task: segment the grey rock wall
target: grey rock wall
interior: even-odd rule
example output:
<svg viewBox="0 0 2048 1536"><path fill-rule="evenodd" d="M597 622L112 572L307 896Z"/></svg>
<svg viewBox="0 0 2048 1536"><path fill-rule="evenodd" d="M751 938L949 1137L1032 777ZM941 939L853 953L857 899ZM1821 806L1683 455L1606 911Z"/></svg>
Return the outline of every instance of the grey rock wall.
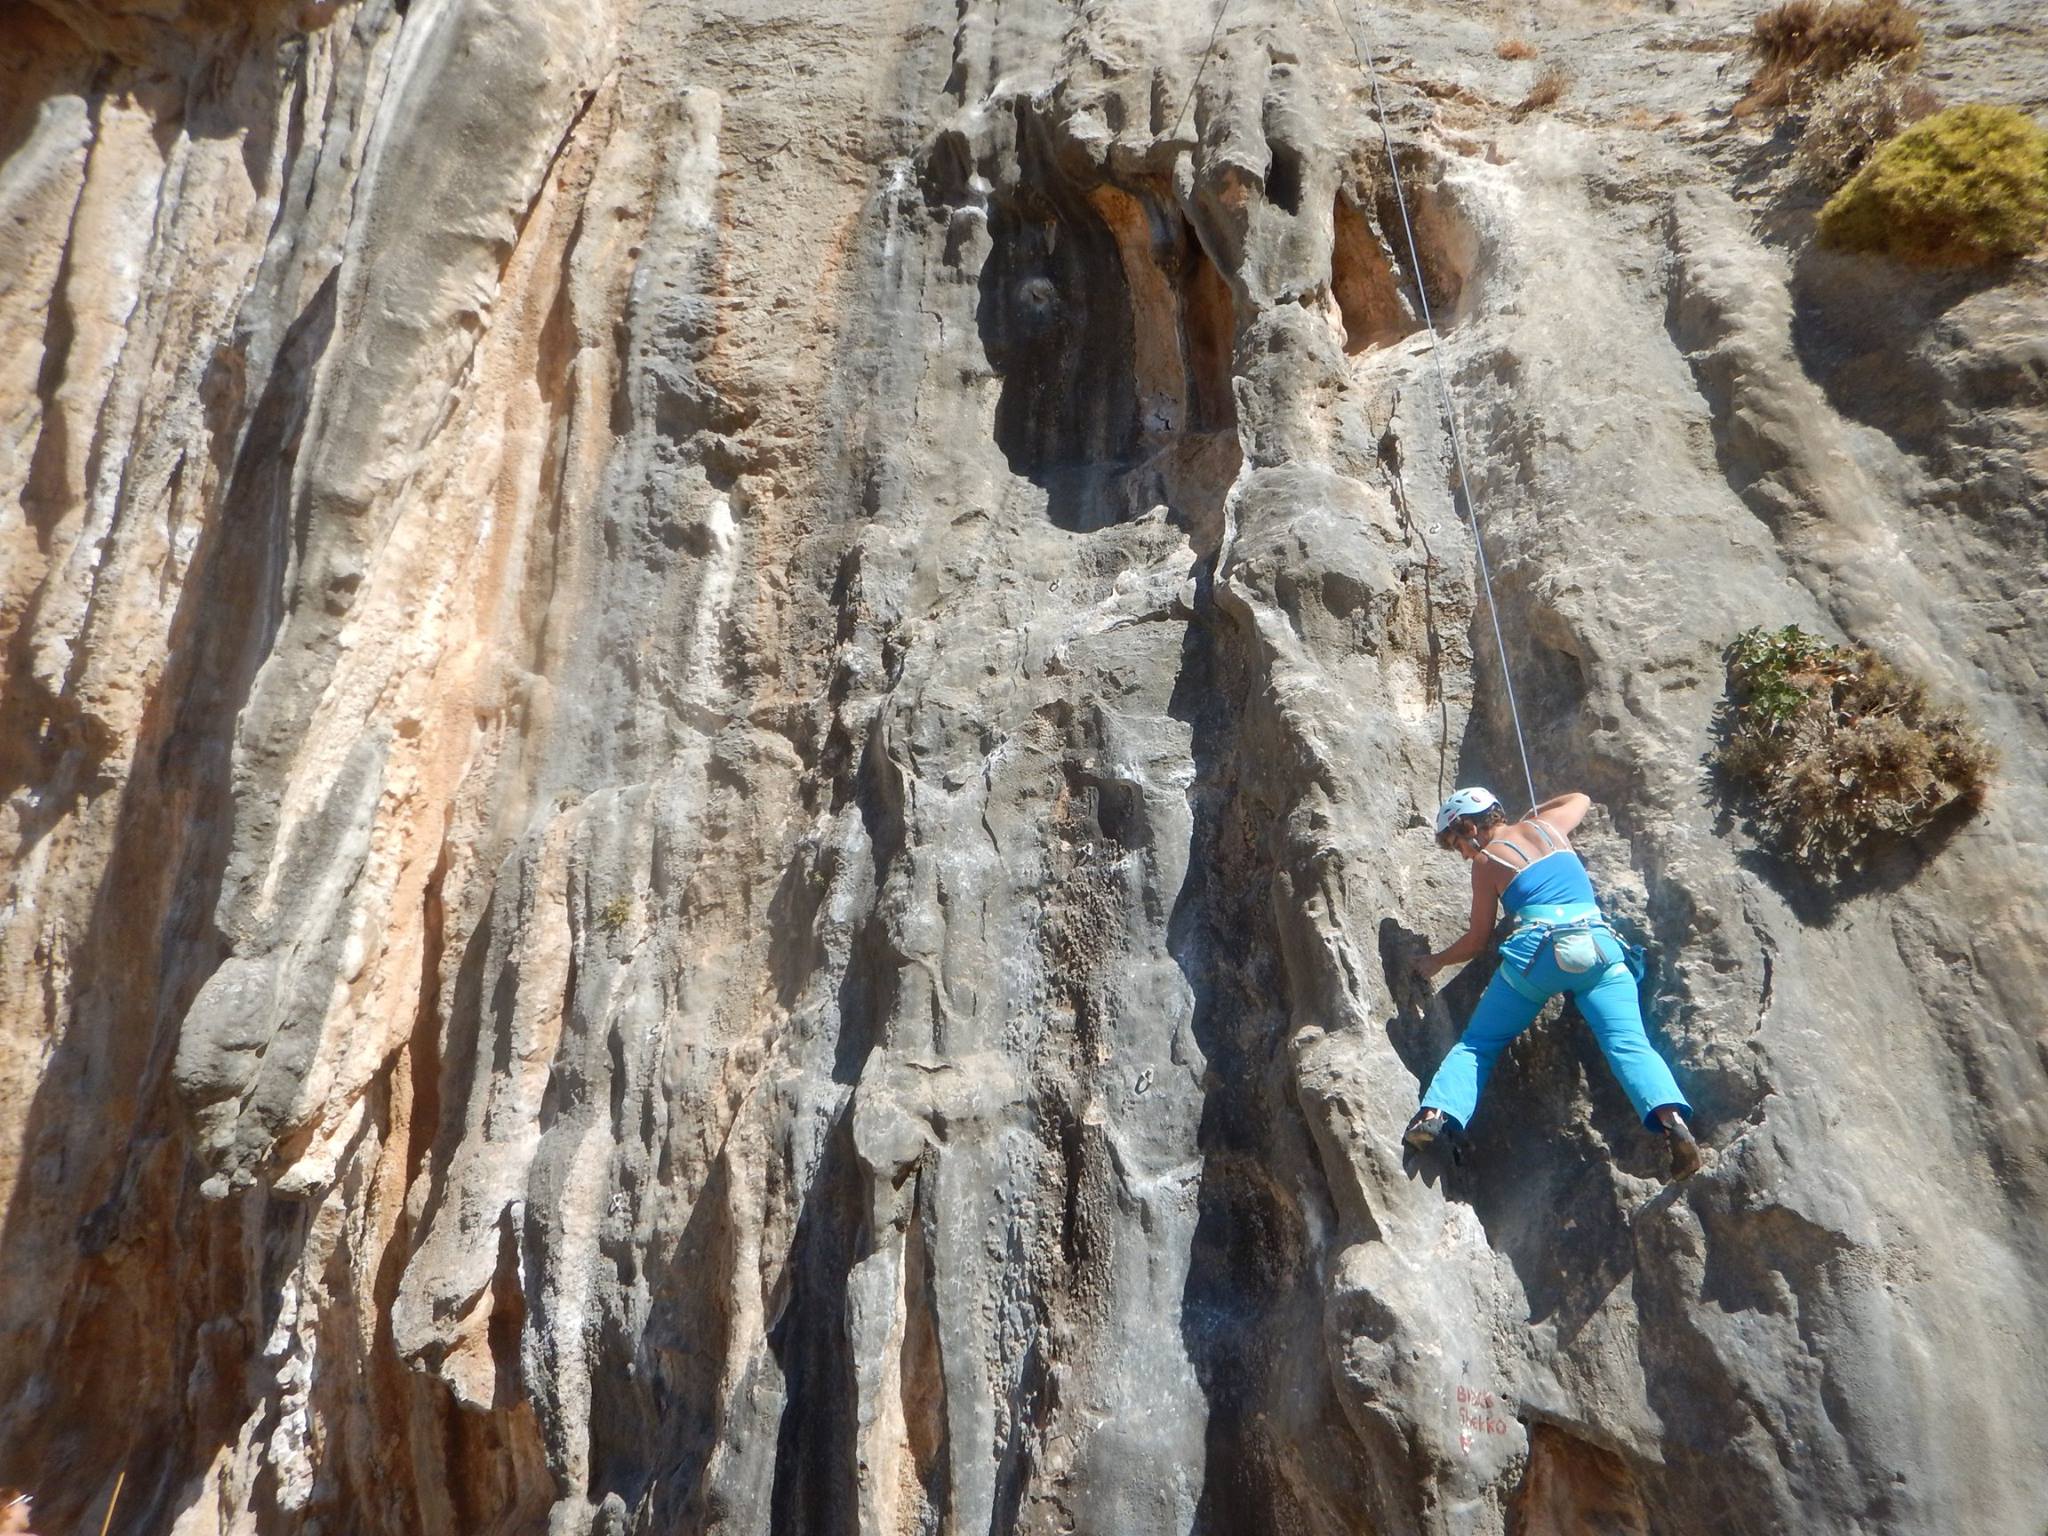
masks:
<svg viewBox="0 0 2048 1536"><path fill-rule="evenodd" d="M505 0L138 6L41 0L0 17L0 877L0 1480L35 1492L38 1527L194 1532L1246 1533L2041 1532L2048 1515L2048 1244L2044 641L2048 284L2041 262L1940 276L1814 251L1783 133L1735 117L1748 6L1325 7L1234 0L1223 14L1164 2ZM1405 965L1464 921L1465 871L1432 847L1427 817L1453 782L1518 792L1521 770L1419 305L1438 319L1538 788L1597 798L1583 846L1617 920L1653 947L1652 1030L1697 1106L1709 1169L1676 1188L1580 1025L1550 1016L1503 1059L1462 1163L1404 1160L1398 1132L1484 984L1483 962L1431 995ZM1881 647L1968 710L2004 758L1987 809L1825 893L1758 851L1706 776L1726 640L1787 621ZM1947 96L2048 108L2048 30L2023 4L1930 0L1927 76ZM1344 22L1371 26L1418 250L1406 248L1389 155ZM1558 62L1572 85L1549 111L1515 105Z"/></svg>

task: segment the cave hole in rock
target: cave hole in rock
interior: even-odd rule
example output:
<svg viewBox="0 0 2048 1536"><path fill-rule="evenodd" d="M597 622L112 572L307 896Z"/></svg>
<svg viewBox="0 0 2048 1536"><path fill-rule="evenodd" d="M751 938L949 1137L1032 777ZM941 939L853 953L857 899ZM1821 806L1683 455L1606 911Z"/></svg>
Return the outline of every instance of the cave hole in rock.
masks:
<svg viewBox="0 0 2048 1536"><path fill-rule="evenodd" d="M1234 434L1235 406L1230 380L1237 319L1229 287L1164 186L1079 185L1054 172L1027 179L993 200L989 215L990 249L980 275L977 320L986 355L1001 384L993 433L1011 471L1047 491L1049 516L1060 527L1082 531L1115 524L1160 500L1177 464L1211 438Z"/></svg>
<svg viewBox="0 0 2048 1536"><path fill-rule="evenodd" d="M1391 345L1420 328L1419 313L1404 289L1390 252L1364 212L1350 198L1340 193L1334 202L1331 289L1342 320L1345 351L1352 354Z"/></svg>
<svg viewBox="0 0 2048 1536"><path fill-rule="evenodd" d="M1400 174L1423 287L1436 328L1446 330L1472 312L1478 296L1482 254L1478 232L1459 206L1436 157L1410 154L1401 157ZM1413 275L1407 271L1411 261L1400 205L1390 176L1377 186L1373 212L1401 276L1402 302L1412 303ZM1339 223L1339 244L1343 244L1343 223Z"/></svg>
<svg viewBox="0 0 2048 1536"><path fill-rule="evenodd" d="M1290 215L1299 215L1302 205L1304 162L1301 153L1284 142L1276 140L1269 143L1269 163L1265 180L1265 193L1269 202Z"/></svg>
<svg viewBox="0 0 2048 1536"><path fill-rule="evenodd" d="M1548 1536L1552 1533L1579 1532L1608 1536L1645 1536L1650 1528L1649 1502L1633 1470L1621 1456L1548 1423L1529 1425L1529 1454L1522 1479L1509 1502L1507 1525L1510 1536Z"/></svg>

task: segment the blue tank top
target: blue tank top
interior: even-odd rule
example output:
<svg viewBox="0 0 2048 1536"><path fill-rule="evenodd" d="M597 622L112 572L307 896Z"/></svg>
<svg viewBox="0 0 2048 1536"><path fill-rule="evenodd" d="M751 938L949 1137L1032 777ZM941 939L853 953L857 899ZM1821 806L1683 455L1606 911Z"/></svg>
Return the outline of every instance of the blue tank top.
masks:
<svg viewBox="0 0 2048 1536"><path fill-rule="evenodd" d="M1530 826L1550 851L1532 861L1517 865L1487 849L1486 856L1499 865L1517 871L1501 895L1502 906L1511 918L1527 907L1589 904L1598 901L1590 877L1578 855L1559 841L1541 821L1531 820L1523 824ZM1508 845L1508 851L1520 855L1521 851Z"/></svg>

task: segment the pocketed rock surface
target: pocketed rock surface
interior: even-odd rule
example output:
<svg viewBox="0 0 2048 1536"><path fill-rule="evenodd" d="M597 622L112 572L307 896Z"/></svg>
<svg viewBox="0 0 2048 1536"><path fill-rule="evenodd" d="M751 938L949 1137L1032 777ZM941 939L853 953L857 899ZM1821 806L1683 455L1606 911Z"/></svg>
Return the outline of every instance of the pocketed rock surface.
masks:
<svg viewBox="0 0 2048 1536"><path fill-rule="evenodd" d="M1906 1533L2040 1536L2048 1484L2048 533L2048 262L1948 275L1815 251L1786 131L1738 117L1747 5L1228 5L1158 0L158 0L35 0L0 19L0 1481L31 1489L44 1529L124 1533L644 1533ZM1695 1103L1708 1170L1677 1188L1575 1018L1548 1017L1502 1060L1462 1162L1403 1160L1398 1133L1487 970L1418 993L1404 966L1465 922L1465 870L1432 847L1427 817L1454 782L1527 793L1417 301L1417 276L1439 323L1538 790L1586 789L1601 805L1580 842L1619 926L1652 949L1650 1027ZM1965 710L2003 757L1987 805L1823 892L1760 850L1706 774L1730 637L1785 622L1878 647ZM1926 78L1947 98L2048 108L2048 28L2030 4L1929 0ZM1403 233L1390 159L1343 17L1370 24L1417 251ZM1570 75L1554 106L1517 110L1551 65Z"/></svg>

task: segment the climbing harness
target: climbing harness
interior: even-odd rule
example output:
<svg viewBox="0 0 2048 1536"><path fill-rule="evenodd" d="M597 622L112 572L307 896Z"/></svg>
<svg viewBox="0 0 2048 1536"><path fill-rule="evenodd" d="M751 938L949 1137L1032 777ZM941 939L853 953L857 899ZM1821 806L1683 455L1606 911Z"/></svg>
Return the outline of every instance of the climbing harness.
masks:
<svg viewBox="0 0 2048 1536"><path fill-rule="evenodd" d="M1616 931L1595 902L1554 906L1532 905L1517 913L1517 924L1503 945L1498 973L1511 988L1526 998L1541 1003L1552 994L1535 986L1527 977L1548 947L1560 970L1575 975L1612 965L1623 965L1639 985L1647 973L1647 954L1640 946L1632 945ZM1537 940L1525 964L1517 964L1508 950L1524 934L1534 934ZM1609 937L1620 950L1620 959L1606 962L1600 950L1599 935Z"/></svg>
<svg viewBox="0 0 2048 1536"><path fill-rule="evenodd" d="M1394 148L1387 113L1369 33L1363 44L1341 0L1331 0L1331 5L1368 80L1407 245L1411 271L1429 344L1457 476L1457 484L1473 539L1479 571L1501 665L1506 695L1531 806L1538 800L1484 546L1473 481L1467 469L1457 414L1443 363L1443 349L1429 305L1416 238Z"/></svg>
<svg viewBox="0 0 2048 1536"><path fill-rule="evenodd" d="M1582 974L1601 964L1594 935L1596 930L1613 934L1596 902L1552 906L1536 905L1519 912L1515 933L1530 931L1538 933L1542 942L1551 945L1554 958L1560 969L1571 974Z"/></svg>

